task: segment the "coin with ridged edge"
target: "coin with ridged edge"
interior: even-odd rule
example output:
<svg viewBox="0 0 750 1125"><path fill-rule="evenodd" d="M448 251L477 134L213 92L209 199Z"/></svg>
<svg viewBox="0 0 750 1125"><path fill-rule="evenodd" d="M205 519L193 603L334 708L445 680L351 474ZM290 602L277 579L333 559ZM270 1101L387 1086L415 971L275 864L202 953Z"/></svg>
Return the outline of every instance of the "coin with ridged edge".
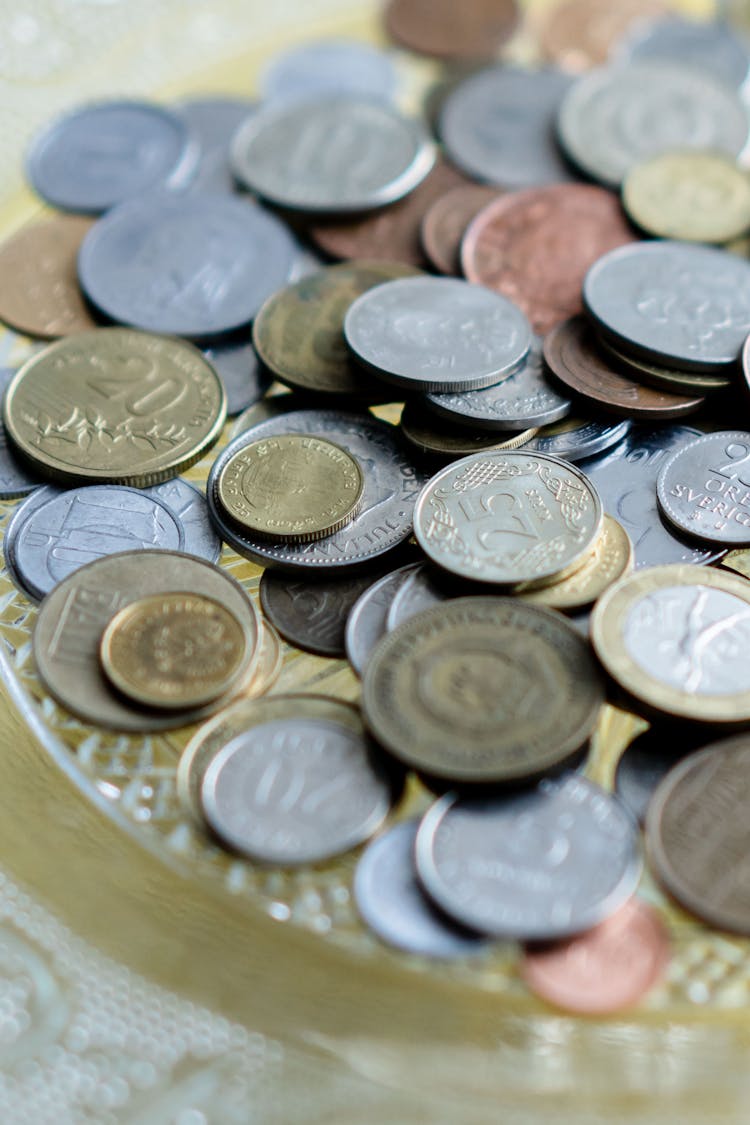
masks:
<svg viewBox="0 0 750 1125"><path fill-rule="evenodd" d="M717 546L737 546L750 545L750 431L721 431L704 435L682 446L663 464L657 479L657 497L660 509L669 522L683 533Z"/></svg>
<svg viewBox="0 0 750 1125"><path fill-rule="evenodd" d="M590 555L579 569L563 581L549 585L537 590L525 591L523 587L518 587L512 592L530 604L536 604L562 610L576 609L592 604L616 581L630 573L633 567L634 554L632 542L623 527L610 516L605 515L602 530Z"/></svg>

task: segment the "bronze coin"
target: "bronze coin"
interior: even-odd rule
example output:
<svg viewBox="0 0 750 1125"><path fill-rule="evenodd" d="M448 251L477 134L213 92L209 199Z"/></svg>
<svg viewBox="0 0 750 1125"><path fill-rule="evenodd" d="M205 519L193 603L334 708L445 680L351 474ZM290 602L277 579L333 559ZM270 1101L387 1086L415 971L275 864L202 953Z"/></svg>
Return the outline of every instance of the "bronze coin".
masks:
<svg viewBox="0 0 750 1125"><path fill-rule="evenodd" d="M654 0L568 0L564 0L546 11L538 29L539 45L544 56L566 70L580 72L605 63L616 45L636 23L658 17L666 12L666 5Z"/></svg>
<svg viewBox="0 0 750 1125"><path fill-rule="evenodd" d="M518 22L519 12L515 0L462 0L461 4L453 0L391 0L385 12L385 26L390 37L403 46L420 54L447 59L491 58L513 33Z"/></svg>
<svg viewBox="0 0 750 1125"><path fill-rule="evenodd" d="M427 264L420 237L421 220L434 202L453 187L467 185L470 181L460 172L444 161L438 161L430 173L417 188L397 203L354 220L315 225L308 232L317 246L333 258L395 261L423 269Z"/></svg>
<svg viewBox="0 0 750 1125"><path fill-rule="evenodd" d="M551 372L564 388L603 411L637 420L669 419L689 414L700 408L705 400L702 396L677 395L632 381L626 374L618 372L597 348L593 331L583 316L576 316L557 326L544 340L544 358Z"/></svg>
<svg viewBox="0 0 750 1125"><path fill-rule="evenodd" d="M53 338L90 330L98 326L82 295L77 278L77 257L80 244L93 223L90 219L72 215L60 215L24 226L0 244L0 319L13 328L30 336Z"/></svg>
<svg viewBox="0 0 750 1125"><path fill-rule="evenodd" d="M589 267L608 251L638 239L627 222L618 199L613 193L595 186L579 184L560 184L509 193L484 208L471 223L463 239L461 253L463 271L468 280L491 288L515 302L528 316L536 332L543 336L562 321L582 311L582 285Z"/></svg>
<svg viewBox="0 0 750 1125"><path fill-rule="evenodd" d="M453 188L437 199L423 217L420 234L423 249L433 267L443 274L461 276L461 266L460 249L463 236L469 224L484 206L502 194L496 187L483 185L466 185Z"/></svg>

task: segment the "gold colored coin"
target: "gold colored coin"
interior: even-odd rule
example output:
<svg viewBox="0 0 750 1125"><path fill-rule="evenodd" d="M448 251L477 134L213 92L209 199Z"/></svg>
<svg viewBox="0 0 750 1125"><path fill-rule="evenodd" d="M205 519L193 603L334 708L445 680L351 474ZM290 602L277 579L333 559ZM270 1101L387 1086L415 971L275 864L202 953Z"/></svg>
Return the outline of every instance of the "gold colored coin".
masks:
<svg viewBox="0 0 750 1125"><path fill-rule="evenodd" d="M364 476L356 459L335 443L306 434L283 434L253 442L244 447L228 460L218 479L218 497L227 516L256 535L300 542L310 542L334 533L350 521L360 508L364 487Z"/></svg>
<svg viewBox="0 0 750 1125"><path fill-rule="evenodd" d="M254 639L236 616L214 599L187 593L169 593L148 596L130 604L114 615L102 635L100 654L104 672L115 688L140 705L169 710L183 710L207 704L230 691L247 671L254 649Z"/></svg>
<svg viewBox="0 0 750 1125"><path fill-rule="evenodd" d="M171 478L200 459L219 438L226 415L226 396L219 378L196 347L178 340L123 328L108 328L71 336L50 345L23 365L9 385L3 404L3 420L14 449L33 463L39 474L62 484L114 483L144 487Z"/></svg>
<svg viewBox="0 0 750 1125"><path fill-rule="evenodd" d="M634 552L632 543L626 531L615 519L605 514L601 531L594 547L580 568L564 580L539 589L525 590L523 586L517 587L513 592L525 602L557 609L576 609L591 605L616 581L628 574L633 569Z"/></svg>
<svg viewBox="0 0 750 1125"><path fill-rule="evenodd" d="M401 416L400 424L403 435L412 446L421 453L447 459L464 457L477 452L519 448L539 433L539 428L531 428L516 434L504 435L455 426L433 417L412 404L407 404Z"/></svg>
<svg viewBox="0 0 750 1125"><path fill-rule="evenodd" d="M750 180L732 159L720 153L707 151L666 152L641 162L630 170L623 184L623 204L633 222L643 230L658 237L719 244L738 238L750 228Z"/></svg>

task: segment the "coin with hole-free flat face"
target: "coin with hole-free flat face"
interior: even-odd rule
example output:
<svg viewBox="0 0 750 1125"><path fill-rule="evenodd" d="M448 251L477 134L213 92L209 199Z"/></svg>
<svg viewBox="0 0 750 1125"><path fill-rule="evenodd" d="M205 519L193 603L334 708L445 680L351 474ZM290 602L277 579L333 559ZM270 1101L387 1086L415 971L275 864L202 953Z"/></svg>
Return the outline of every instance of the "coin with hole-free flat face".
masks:
<svg viewBox="0 0 750 1125"><path fill-rule="evenodd" d="M238 190L229 163L230 143L235 132L256 110L258 104L246 98L219 96L204 96L185 100L177 104L175 110L186 123L189 129L200 145L200 154L196 170L187 189L192 193L234 193Z"/></svg>
<svg viewBox="0 0 750 1125"><path fill-rule="evenodd" d="M539 452L575 462L605 451L620 442L629 433L630 421L608 422L586 420L573 416L544 427L523 446L527 452Z"/></svg>
<svg viewBox="0 0 750 1125"><path fill-rule="evenodd" d="M460 246L463 236L470 222L480 210L499 195L499 189L488 185L468 184L450 189L436 199L424 215L420 229L420 237L423 249L434 268L439 272L448 276L461 276Z"/></svg>
<svg viewBox="0 0 750 1125"><path fill-rule="evenodd" d="M261 365L257 354L252 344L249 331L245 329L201 348L204 356L219 375L227 396L227 413L230 417L240 414L264 396L273 381L271 376Z"/></svg>
<svg viewBox="0 0 750 1125"><path fill-rule="evenodd" d="M367 43L352 39L315 39L287 49L273 57L265 67L260 79L260 92L266 104L297 100L325 93L332 93L377 98L390 102L396 93L397 75L392 55Z"/></svg>
<svg viewBox="0 0 750 1125"><path fill-rule="evenodd" d="M452 60L468 60L492 57L514 31L519 18L517 0L467 0L458 11L451 0L390 0L384 15L386 30L396 42L417 53Z"/></svg>
<svg viewBox="0 0 750 1125"><path fill-rule="evenodd" d="M540 589L525 591L523 586L515 588L514 593L526 602L561 610L575 610L591 605L615 582L631 572L633 565L633 546L627 533L621 525L610 516L605 515L602 530L590 554L579 569L561 582L552 583Z"/></svg>
<svg viewBox="0 0 750 1125"><path fill-rule="evenodd" d="M420 613L383 638L372 653L363 681L364 720L382 746L400 760L435 777L457 782L515 782L534 778L566 761L584 745L594 726L604 697L603 680L585 642L559 614L512 599L481 596L451 600Z"/></svg>
<svg viewBox="0 0 750 1125"><path fill-rule="evenodd" d="M182 525L185 537L183 549L186 553L195 555L210 562L217 563L221 555L222 545L212 526L205 497L197 487L189 482L177 477L146 489L143 492L160 500L177 515Z"/></svg>
<svg viewBox="0 0 750 1125"><path fill-rule="evenodd" d="M345 633L345 645L346 655L355 673L361 677L371 654L377 643L386 633L388 612L393 600L402 585L420 564L410 564L385 575L367 587L354 604L346 620Z"/></svg>
<svg viewBox="0 0 750 1125"><path fill-rule="evenodd" d="M442 461L452 460L488 450L514 449L525 445L538 431L535 426L521 431L476 430L467 425L460 427L439 416L425 412L421 405L412 400L406 404L402 412L399 425L404 438L420 455Z"/></svg>
<svg viewBox="0 0 750 1125"><path fill-rule="evenodd" d="M661 468L657 481L657 497L662 512L681 532L719 547L734 547L750 544L750 482L750 453L750 431L718 431L699 437L676 450Z"/></svg>

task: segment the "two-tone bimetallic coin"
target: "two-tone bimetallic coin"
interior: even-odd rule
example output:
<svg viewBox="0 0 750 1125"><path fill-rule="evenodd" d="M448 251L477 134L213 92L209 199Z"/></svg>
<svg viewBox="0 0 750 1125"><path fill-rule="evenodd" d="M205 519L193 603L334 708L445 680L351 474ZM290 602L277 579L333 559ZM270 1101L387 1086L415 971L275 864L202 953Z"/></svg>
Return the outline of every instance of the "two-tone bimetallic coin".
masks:
<svg viewBox="0 0 750 1125"><path fill-rule="evenodd" d="M699 437L679 448L661 468L657 481L657 497L661 510L669 521L683 533L719 547L734 547L750 544L750 431L719 431Z"/></svg>
<svg viewBox="0 0 750 1125"><path fill-rule="evenodd" d="M385 575L366 589L354 604L346 621L345 636L346 655L353 669L358 676L362 676L371 654L377 643L386 633L388 611L401 586L420 564L416 563L405 566Z"/></svg>

